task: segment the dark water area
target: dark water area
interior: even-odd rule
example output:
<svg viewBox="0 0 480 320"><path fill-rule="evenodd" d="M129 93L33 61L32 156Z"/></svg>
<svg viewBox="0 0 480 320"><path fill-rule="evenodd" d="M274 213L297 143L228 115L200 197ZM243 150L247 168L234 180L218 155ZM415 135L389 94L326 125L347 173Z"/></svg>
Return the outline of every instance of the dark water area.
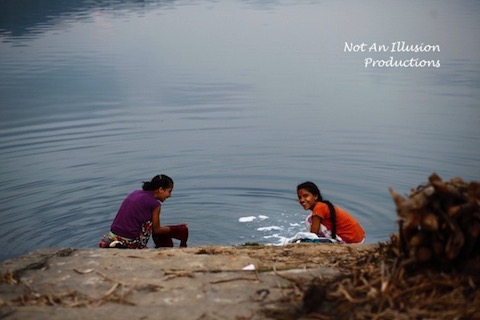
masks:
<svg viewBox="0 0 480 320"><path fill-rule="evenodd" d="M395 208L388 192L389 186L404 194L425 181L433 171L445 179L459 176L466 180L480 180L480 37L480 3L473 1L407 3L399 1L374 2L300 1L0 1L0 238L0 261L46 247L94 247L108 229L123 198L157 173L169 174L175 181L174 195L163 204L162 222L166 224L189 223L191 245L234 245L250 242L274 244L305 230L304 219L307 214L296 201L296 185L308 179L318 183L324 197L350 211L366 228L368 244L386 240L397 229Z"/></svg>

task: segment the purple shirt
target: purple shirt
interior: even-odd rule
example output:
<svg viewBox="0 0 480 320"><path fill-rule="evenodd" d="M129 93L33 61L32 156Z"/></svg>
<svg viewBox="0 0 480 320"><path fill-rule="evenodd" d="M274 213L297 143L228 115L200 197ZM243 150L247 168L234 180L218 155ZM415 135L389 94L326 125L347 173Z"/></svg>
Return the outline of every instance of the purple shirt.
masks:
<svg viewBox="0 0 480 320"><path fill-rule="evenodd" d="M127 196L122 203L112 224L110 230L112 232L116 235L127 238L134 239L140 235L142 229L142 225L147 222L152 220L152 214L155 209L161 205L160 201L154 198L152 191L136 190Z"/></svg>

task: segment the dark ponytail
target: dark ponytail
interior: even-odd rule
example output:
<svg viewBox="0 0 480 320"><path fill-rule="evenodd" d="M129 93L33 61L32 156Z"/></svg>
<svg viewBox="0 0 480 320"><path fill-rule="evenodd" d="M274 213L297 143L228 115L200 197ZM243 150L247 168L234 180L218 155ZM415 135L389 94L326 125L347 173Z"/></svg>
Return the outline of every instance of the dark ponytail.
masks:
<svg viewBox="0 0 480 320"><path fill-rule="evenodd" d="M329 208L330 213L330 217L332 221L332 228L331 232L332 236L332 239L336 239L336 213L335 209L333 205L330 201L326 200L323 200L322 196L319 189L315 183L308 181L303 183L302 183L297 186L297 193L300 189L304 189L306 190L312 194L318 197L318 201L325 203Z"/></svg>
<svg viewBox="0 0 480 320"><path fill-rule="evenodd" d="M144 181L143 184L142 189L146 191L151 191L155 190L159 188L165 189L174 187L173 186L173 180L169 177L165 175L161 174L162 175L157 175L153 177L151 181Z"/></svg>
<svg viewBox="0 0 480 320"><path fill-rule="evenodd" d="M332 226L331 235L332 239L336 239L336 213L335 209L333 205L330 201L326 200L322 202L328 205L332 222Z"/></svg>

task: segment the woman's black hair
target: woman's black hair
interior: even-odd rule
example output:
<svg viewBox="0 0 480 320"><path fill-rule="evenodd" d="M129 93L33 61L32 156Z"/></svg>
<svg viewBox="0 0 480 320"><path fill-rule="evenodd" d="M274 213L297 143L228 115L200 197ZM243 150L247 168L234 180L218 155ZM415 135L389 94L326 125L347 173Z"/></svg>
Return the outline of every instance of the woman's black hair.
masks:
<svg viewBox="0 0 480 320"><path fill-rule="evenodd" d="M319 189L315 183L309 181L301 183L297 187L297 193L300 189L304 189L306 190L312 194L318 197L318 201L322 202L328 205L332 222L332 228L331 232L333 240L334 239L336 239L336 213L335 209L333 205L330 201L326 200L323 200L322 196Z"/></svg>
<svg viewBox="0 0 480 320"><path fill-rule="evenodd" d="M309 181L301 183L297 187L297 193L300 189L304 189L316 196L318 196L318 201L324 202L323 201L323 199L319 189L315 183Z"/></svg>
<svg viewBox="0 0 480 320"><path fill-rule="evenodd" d="M161 174L162 175L157 175L151 179L153 180L149 181L151 182L145 181L143 183L142 189L146 191L151 191L155 190L159 188L165 189L173 187L173 180L169 177L165 175Z"/></svg>

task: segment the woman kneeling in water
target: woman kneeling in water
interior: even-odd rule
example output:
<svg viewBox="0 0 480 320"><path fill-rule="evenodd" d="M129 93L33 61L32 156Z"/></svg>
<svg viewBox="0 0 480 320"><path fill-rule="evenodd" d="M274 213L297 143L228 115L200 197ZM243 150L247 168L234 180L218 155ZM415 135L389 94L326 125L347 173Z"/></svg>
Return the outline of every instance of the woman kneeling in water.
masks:
<svg viewBox="0 0 480 320"><path fill-rule="evenodd" d="M310 232L316 234L320 237L335 239L342 243L363 243L365 240L365 231L357 220L351 216L348 212L337 206L333 206L328 200L323 200L319 189L313 182L307 181L297 186L297 190L298 200L301 206L306 210L310 210L313 212L307 218L307 222L310 228Z"/></svg>
<svg viewBox="0 0 480 320"><path fill-rule="evenodd" d="M98 246L102 248L124 248L139 249L146 248L148 241L151 235L156 247L173 247L173 243L172 238L180 240L180 247L186 247L188 238L188 229L187 224L163 226L160 223L161 207L163 202L170 197L174 186L172 179L165 175L157 175L150 181L143 182L142 190L136 190L129 194L122 203L111 226L109 234L104 236Z"/></svg>

